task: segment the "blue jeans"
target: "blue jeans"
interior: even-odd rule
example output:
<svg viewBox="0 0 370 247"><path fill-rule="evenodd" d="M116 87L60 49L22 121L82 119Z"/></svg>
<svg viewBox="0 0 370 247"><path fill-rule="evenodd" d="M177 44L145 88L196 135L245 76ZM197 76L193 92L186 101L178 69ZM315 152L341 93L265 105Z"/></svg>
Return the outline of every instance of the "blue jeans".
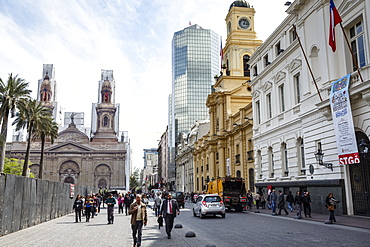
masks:
<svg viewBox="0 0 370 247"><path fill-rule="evenodd" d="M293 209L293 202L288 202L288 207L290 210L291 212Z"/></svg>
<svg viewBox="0 0 370 247"><path fill-rule="evenodd" d="M272 213L276 213L276 201L272 201L271 203Z"/></svg>

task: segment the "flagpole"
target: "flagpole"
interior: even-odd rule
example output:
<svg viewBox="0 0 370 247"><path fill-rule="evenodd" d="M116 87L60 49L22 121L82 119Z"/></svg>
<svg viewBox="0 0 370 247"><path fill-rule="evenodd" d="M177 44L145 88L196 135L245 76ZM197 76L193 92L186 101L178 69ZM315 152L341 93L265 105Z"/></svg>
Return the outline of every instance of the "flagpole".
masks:
<svg viewBox="0 0 370 247"><path fill-rule="evenodd" d="M302 51L308 67L314 83L319 97L321 101L323 101L321 96L320 92L316 83L316 81L311 68L306 55L302 45L298 34L296 28L296 27L293 23L293 27L295 32L300 46Z"/></svg>
<svg viewBox="0 0 370 247"><path fill-rule="evenodd" d="M340 26L342 30L344 36L347 44L352 56L352 58L356 67L361 80L363 83L363 79L361 74L359 68L357 61L355 58L354 54L350 46L350 44L347 37L341 22L340 21Z"/></svg>

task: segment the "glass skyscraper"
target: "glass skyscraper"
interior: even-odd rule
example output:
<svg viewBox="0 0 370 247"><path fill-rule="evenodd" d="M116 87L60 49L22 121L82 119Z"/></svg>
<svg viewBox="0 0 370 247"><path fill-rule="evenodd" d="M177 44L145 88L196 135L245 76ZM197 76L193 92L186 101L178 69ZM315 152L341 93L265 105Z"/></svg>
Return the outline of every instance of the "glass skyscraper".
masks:
<svg viewBox="0 0 370 247"><path fill-rule="evenodd" d="M180 133L187 134L196 121L205 120L209 119L209 113L206 104L207 97L211 92L211 87L214 82L214 76L219 73L220 67L219 61L220 57L220 45L219 36L214 32L210 30L204 29L198 25L192 25L174 34L172 42L172 110L172 135L175 141Z"/></svg>

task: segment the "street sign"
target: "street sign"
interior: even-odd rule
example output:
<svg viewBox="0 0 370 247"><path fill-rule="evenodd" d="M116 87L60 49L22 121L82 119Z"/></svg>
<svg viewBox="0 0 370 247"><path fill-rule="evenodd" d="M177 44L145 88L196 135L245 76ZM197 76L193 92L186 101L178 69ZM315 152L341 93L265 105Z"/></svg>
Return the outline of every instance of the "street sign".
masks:
<svg viewBox="0 0 370 247"><path fill-rule="evenodd" d="M311 165L309 165L309 170L311 175L315 174L314 173L314 167L311 163Z"/></svg>

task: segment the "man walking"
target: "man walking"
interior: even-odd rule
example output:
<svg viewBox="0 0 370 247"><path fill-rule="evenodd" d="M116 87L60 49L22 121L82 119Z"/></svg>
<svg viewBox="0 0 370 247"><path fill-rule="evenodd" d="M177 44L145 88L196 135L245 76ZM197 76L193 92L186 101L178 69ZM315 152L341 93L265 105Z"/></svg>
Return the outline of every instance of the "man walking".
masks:
<svg viewBox="0 0 370 247"><path fill-rule="evenodd" d="M125 213L127 217L130 206L132 202L131 197L130 198L129 194L126 194L124 199L125 209Z"/></svg>
<svg viewBox="0 0 370 247"><path fill-rule="evenodd" d="M276 215L276 206L277 196L275 192L275 190L272 190L271 194L270 192L270 200L272 212L273 215Z"/></svg>
<svg viewBox="0 0 370 247"><path fill-rule="evenodd" d="M132 234L134 242L134 247L138 247L141 246L142 234L142 227L147 225L147 219L148 221L147 214L146 206L145 204L141 202L141 195L136 195L136 201L130 205L130 206L129 214L133 216L131 216L131 222Z"/></svg>
<svg viewBox="0 0 370 247"><path fill-rule="evenodd" d="M285 207L285 202L284 195L280 189L279 191L279 196L278 203L279 211L278 215L281 215L281 211L284 210L287 216L289 214Z"/></svg>
<svg viewBox="0 0 370 247"><path fill-rule="evenodd" d="M176 200L174 199L172 199L172 194L170 193L167 194L167 199L164 200L161 207L159 217L161 217L163 216L165 220L167 237L169 239L171 239L171 231L173 227L174 219L176 217L176 213L178 216L180 213L179 207Z"/></svg>
<svg viewBox="0 0 370 247"><path fill-rule="evenodd" d="M154 200L154 204L155 216L157 216L158 217L160 213L161 203L162 205L162 200L159 193L158 195L157 193L157 195Z"/></svg>
<svg viewBox="0 0 370 247"><path fill-rule="evenodd" d="M114 199L113 196L111 193L108 196L108 197L105 202L105 205L106 203L108 207L107 211L108 215L108 224L113 224L114 218L113 214L114 212L114 206L116 203L115 197Z"/></svg>

